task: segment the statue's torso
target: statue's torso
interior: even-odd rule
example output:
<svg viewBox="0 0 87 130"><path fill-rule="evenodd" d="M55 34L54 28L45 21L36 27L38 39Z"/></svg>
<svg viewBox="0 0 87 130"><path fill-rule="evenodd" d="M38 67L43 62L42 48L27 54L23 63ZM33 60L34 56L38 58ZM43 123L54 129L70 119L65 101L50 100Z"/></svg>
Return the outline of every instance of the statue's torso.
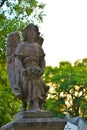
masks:
<svg viewBox="0 0 87 130"><path fill-rule="evenodd" d="M25 68L28 67L38 67L39 61L39 49L37 45L38 44L27 44L25 47L24 51L23 64Z"/></svg>
<svg viewBox="0 0 87 130"><path fill-rule="evenodd" d="M28 44L30 43L23 43L23 45L22 43L18 49L17 47L17 55L21 55L23 64L24 66L24 68L33 67L38 67L39 66L40 52L40 46L36 43Z"/></svg>

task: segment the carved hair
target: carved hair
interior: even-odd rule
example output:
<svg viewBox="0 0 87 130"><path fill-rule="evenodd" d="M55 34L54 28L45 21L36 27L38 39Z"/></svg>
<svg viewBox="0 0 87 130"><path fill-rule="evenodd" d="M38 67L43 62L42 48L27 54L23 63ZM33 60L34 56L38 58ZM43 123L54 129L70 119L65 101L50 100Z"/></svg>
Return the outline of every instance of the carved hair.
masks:
<svg viewBox="0 0 87 130"><path fill-rule="evenodd" d="M42 45L44 40L41 36L37 36L35 40L35 42L37 42L41 47Z"/></svg>

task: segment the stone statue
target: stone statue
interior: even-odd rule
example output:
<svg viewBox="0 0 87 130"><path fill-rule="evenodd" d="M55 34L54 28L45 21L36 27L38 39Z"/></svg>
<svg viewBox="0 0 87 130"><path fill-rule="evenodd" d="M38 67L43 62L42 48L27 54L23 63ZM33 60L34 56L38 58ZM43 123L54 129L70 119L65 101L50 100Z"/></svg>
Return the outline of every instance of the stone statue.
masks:
<svg viewBox="0 0 87 130"><path fill-rule="evenodd" d="M40 36L40 34L39 30L37 26L31 23L31 24L28 25L22 30L23 42L20 42L20 38L18 32L15 32L8 35L7 48L6 46L7 64L7 68L10 84L11 88L13 92L16 96L17 97L22 100L22 111L25 111L27 108L27 103L29 102L30 105L29 110L30 111L43 111L42 109L42 105L45 100L47 96L47 91L48 93L49 86L46 86L44 82L43 81L42 76L44 72L45 68L45 58L44 60L45 54L42 48L42 44L44 39Z"/></svg>

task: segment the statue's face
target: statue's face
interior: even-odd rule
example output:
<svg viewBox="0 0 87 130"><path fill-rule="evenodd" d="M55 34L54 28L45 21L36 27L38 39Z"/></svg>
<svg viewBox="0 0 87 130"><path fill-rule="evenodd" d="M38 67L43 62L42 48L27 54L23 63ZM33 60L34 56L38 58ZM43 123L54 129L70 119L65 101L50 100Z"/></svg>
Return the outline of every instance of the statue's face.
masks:
<svg viewBox="0 0 87 130"><path fill-rule="evenodd" d="M37 31L35 27L33 26L31 27L27 30L27 35L29 39L35 39L35 38L37 35Z"/></svg>

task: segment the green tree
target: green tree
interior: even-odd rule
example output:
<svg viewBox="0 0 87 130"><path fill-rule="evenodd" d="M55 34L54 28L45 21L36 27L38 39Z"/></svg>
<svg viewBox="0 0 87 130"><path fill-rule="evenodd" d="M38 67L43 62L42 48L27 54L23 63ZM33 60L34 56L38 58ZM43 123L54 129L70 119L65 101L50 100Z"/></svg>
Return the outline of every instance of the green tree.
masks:
<svg viewBox="0 0 87 130"><path fill-rule="evenodd" d="M31 22L34 22L36 24L40 23L44 20L43 19L44 14L43 9L45 5L46 4L41 3L36 0L24 0L26 1L22 0L1 0L0 3L0 61L5 61L5 51L7 38L7 34L8 34L15 31L21 31L25 25Z"/></svg>
<svg viewBox="0 0 87 130"><path fill-rule="evenodd" d="M74 65L70 65L72 64L68 62L60 62L60 63L59 67L53 67L55 68L49 67L47 67L46 70L45 75L44 77L47 84L50 84L50 98L49 100L48 98L47 104L50 105L50 107L46 106L46 107L54 112L54 116L55 115L62 117L68 107L69 112L71 116L81 116L87 119L87 109L86 111L87 105L87 86L87 60L86 58L81 61L76 61ZM50 100L51 103L49 104L48 101ZM53 101L53 105L52 107L52 103ZM52 89L52 93L51 91Z"/></svg>
<svg viewBox="0 0 87 130"><path fill-rule="evenodd" d="M21 109L21 103L12 93L10 88L9 87L9 83L8 78L6 72L6 65L7 64L3 63L1 64L0 65L0 126L1 126L7 123L8 122L10 122L13 118L13 117L15 114L16 113Z"/></svg>

